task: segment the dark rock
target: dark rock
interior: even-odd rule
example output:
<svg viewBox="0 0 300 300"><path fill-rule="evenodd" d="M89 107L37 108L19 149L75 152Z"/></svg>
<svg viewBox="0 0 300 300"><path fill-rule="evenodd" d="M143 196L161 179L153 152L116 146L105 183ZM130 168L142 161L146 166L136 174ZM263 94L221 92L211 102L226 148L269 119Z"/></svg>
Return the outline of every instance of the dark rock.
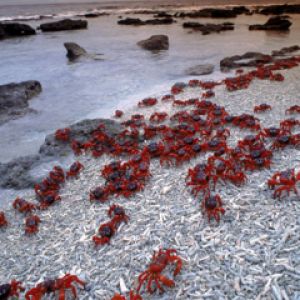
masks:
<svg viewBox="0 0 300 300"><path fill-rule="evenodd" d="M144 22L138 18L125 18L127 19L122 19L118 21L118 24L121 25L137 25L135 26L143 25Z"/></svg>
<svg viewBox="0 0 300 300"><path fill-rule="evenodd" d="M176 22L171 18L153 19L143 21L138 18L127 18L125 19L119 20L118 23L120 25L132 25L136 26L147 25L166 25L171 24L174 22Z"/></svg>
<svg viewBox="0 0 300 300"><path fill-rule="evenodd" d="M55 31L72 30L87 29L88 24L87 21L83 20L76 20L66 19L64 20L59 20L61 21L47 23L41 24L39 28L43 31L46 32Z"/></svg>
<svg viewBox="0 0 300 300"><path fill-rule="evenodd" d="M102 16L107 16L111 15L108 13L104 13L105 12L101 13L86 13L84 16L87 18L96 18Z"/></svg>
<svg viewBox="0 0 300 300"><path fill-rule="evenodd" d="M169 49L169 40L168 36L164 35L153 35L148 39L140 41L136 44L138 45L144 49L152 51L167 50Z"/></svg>
<svg viewBox="0 0 300 300"><path fill-rule="evenodd" d="M292 24L290 21L285 18L283 18L279 16L275 17L271 17L265 24L261 25L251 25L249 26L249 30L289 30L289 28Z"/></svg>
<svg viewBox="0 0 300 300"><path fill-rule="evenodd" d="M36 179L32 177L28 172L33 168L39 163L40 157L39 155L31 155L29 156L21 157L4 164L0 163L0 174L1 172L0 181L0 186L3 188L11 188L18 189L33 188L34 184L36 183Z"/></svg>
<svg viewBox="0 0 300 300"><path fill-rule="evenodd" d="M87 54L86 50L81 47L77 44L72 42L66 42L68 43L64 43L64 47L66 48L67 52L67 56L71 62L72 61L75 60L82 56L86 56Z"/></svg>
<svg viewBox="0 0 300 300"><path fill-rule="evenodd" d="M263 8L262 9L258 11L258 13L266 15L271 15L271 14L275 15L279 15L288 13L291 14L295 14L300 13L300 4L296 4L292 5L285 4L283 5L273 5Z"/></svg>
<svg viewBox="0 0 300 300"><path fill-rule="evenodd" d="M232 9L235 13L240 14L250 14L251 12L249 9L244 6L236 6Z"/></svg>
<svg viewBox="0 0 300 300"><path fill-rule="evenodd" d="M155 13L154 18L172 18L172 15L168 13L164 12L160 12L156 14Z"/></svg>
<svg viewBox="0 0 300 300"><path fill-rule="evenodd" d="M186 74L189 75L196 76L203 75L207 75L213 73L214 69L214 65L210 64L206 64L204 65L198 65L190 68L185 71Z"/></svg>
<svg viewBox="0 0 300 300"><path fill-rule="evenodd" d="M105 125L105 130L108 135L114 137L122 131L122 126L115 121L107 119L95 119L91 120L87 119L89 120L84 120L74 124L69 127L71 130L71 134L70 136L71 140L76 140L80 142L85 142L90 138L92 133L99 125L101 123ZM54 133L47 136L44 143L40 148L39 153L44 156L65 156L72 152L69 144L61 141L56 140Z"/></svg>
<svg viewBox="0 0 300 300"><path fill-rule="evenodd" d="M243 67L254 67L258 65L256 64L263 64L272 62L272 56L257 52L248 52L243 55L237 55L225 58L220 61L220 65L221 71L227 71L231 69ZM240 61L242 60L249 60L247 61Z"/></svg>
<svg viewBox="0 0 300 300"><path fill-rule="evenodd" d="M28 101L35 96L39 94L42 90L41 84L37 81L27 81L19 83L12 83L0 86L0 125L12 119L15 119L25 114L29 111L28 106Z"/></svg>
<svg viewBox="0 0 300 300"><path fill-rule="evenodd" d="M184 28L191 28L196 31L201 31L204 36L213 32L219 32L229 30L234 30L234 24L227 22L229 23L217 24L212 24L206 23L208 24L202 24L195 22L187 22L183 23L183 25Z"/></svg>
<svg viewBox="0 0 300 300"><path fill-rule="evenodd" d="M31 155L15 159L7 163L0 163L0 187L5 188L12 188L17 189L32 188L36 182L38 182L43 178L37 178L32 175L32 170L34 169L43 163L48 163L55 158L58 159L66 156L72 153L72 150L69 144L55 140L55 135L54 133L47 136L44 143L41 147L38 155ZM84 120L70 126L71 132L71 139L75 139L81 142L85 142L90 139L93 132L100 124L100 123L105 125L105 131L109 136L114 137L122 131L123 129L121 125L115 121L107 119L96 119L94 120Z"/></svg>
<svg viewBox="0 0 300 300"><path fill-rule="evenodd" d="M282 56L293 52L298 51L300 50L300 46L296 45L289 47L285 47L281 49L276 51L277 50L272 51L272 56Z"/></svg>
<svg viewBox="0 0 300 300"><path fill-rule="evenodd" d="M175 14L176 17L183 18L187 17L192 18L233 18L238 17L236 16L242 13L239 10L227 9L206 8L198 11L188 12L183 12Z"/></svg>
<svg viewBox="0 0 300 300"><path fill-rule="evenodd" d="M12 37L18 37L25 36L34 35L37 33L36 32L33 28L26 24L14 23L0 23L0 39Z"/></svg>

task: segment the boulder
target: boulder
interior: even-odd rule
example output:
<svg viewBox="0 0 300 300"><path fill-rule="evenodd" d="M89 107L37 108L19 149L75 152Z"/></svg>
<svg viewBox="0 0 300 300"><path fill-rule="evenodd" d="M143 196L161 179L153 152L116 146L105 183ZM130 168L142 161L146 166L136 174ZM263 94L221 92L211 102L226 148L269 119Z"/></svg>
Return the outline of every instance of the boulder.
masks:
<svg viewBox="0 0 300 300"><path fill-rule="evenodd" d="M36 183L36 179L32 177L28 172L33 168L39 163L40 157L39 155L31 155L29 156L21 157L4 164L0 163L0 174L1 172L0 181L0 187L5 188L22 189L29 188L33 188L34 184Z"/></svg>
<svg viewBox="0 0 300 300"><path fill-rule="evenodd" d="M272 56L282 56L290 53L295 52L300 50L300 46L296 45L288 47L285 47L281 49L276 51L277 50L272 51Z"/></svg>
<svg viewBox="0 0 300 300"><path fill-rule="evenodd" d="M71 134L70 136L71 140L76 140L80 142L85 142L90 138L92 133L99 125L101 123L105 125L105 130L108 135L114 137L118 134L123 130L122 126L117 122L113 120L107 119L92 119L94 120L87 119L74 124L69 127L71 130ZM61 141L58 141L55 137L55 133L49 135L45 138L45 142L41 146L39 152L42 156L65 156L72 152L71 148L69 144Z"/></svg>
<svg viewBox="0 0 300 300"><path fill-rule="evenodd" d="M258 24L249 26L249 30L279 30L284 31L289 30L289 28L292 24L290 21L285 18L279 17L281 16L275 16L277 17L272 17L264 24L260 25Z"/></svg>
<svg viewBox="0 0 300 300"><path fill-rule="evenodd" d="M187 17L192 18L233 18L237 17L237 15L241 14L240 10L226 9L208 8L206 8L198 11L188 12L183 12L175 14L176 17L183 18Z"/></svg>
<svg viewBox="0 0 300 300"><path fill-rule="evenodd" d="M49 163L54 159L58 159L66 156L72 153L72 149L68 143L55 140L55 135L54 133L47 136L37 155L31 155L14 159L7 163L0 163L0 187L5 188L21 189L32 188L36 182L38 182L43 178L34 177L32 171L44 163ZM96 119L92 120L84 120L70 126L71 132L71 138L85 143L90 138L93 131L98 127L100 123L105 125L105 131L109 136L114 137L122 131L123 127L115 121L107 119Z"/></svg>
<svg viewBox="0 0 300 300"><path fill-rule="evenodd" d="M138 45L144 49L152 51L167 50L169 49L169 40L168 36L164 35L153 35L148 39L140 41L136 44Z"/></svg>
<svg viewBox="0 0 300 300"><path fill-rule="evenodd" d="M18 37L25 36L34 35L37 33L36 32L33 28L26 24L16 23L0 23L0 39L8 38L13 37Z"/></svg>
<svg viewBox="0 0 300 300"><path fill-rule="evenodd" d="M172 16L172 15L166 12L162 11L163 12L160 12L156 14L154 14L154 18L171 18Z"/></svg>
<svg viewBox="0 0 300 300"><path fill-rule="evenodd" d="M87 54L86 50L82 48L82 47L75 43L71 42L66 42L65 44L64 42L64 47L65 47L67 51L67 55L66 55L69 59L71 61L75 60L83 56L87 56Z"/></svg>
<svg viewBox="0 0 300 300"><path fill-rule="evenodd" d="M300 13L300 4L294 4L292 5L285 4L281 5L271 5L263 8L258 11L258 13L266 15L279 15L289 13L289 14L293 14Z"/></svg>
<svg viewBox="0 0 300 300"><path fill-rule="evenodd" d="M217 32L218 33L222 31L230 30L234 30L234 24L232 23L213 24L208 23L206 24L202 24L195 22L186 22L182 24L184 28L192 28L193 30L202 32L203 35L205 35L209 34L213 32Z"/></svg>
<svg viewBox="0 0 300 300"><path fill-rule="evenodd" d="M272 62L273 61L272 56L257 52L248 52L242 55L237 55L225 58L220 61L220 65L221 71L227 71L231 69L239 68L244 67L254 67L258 65L259 64L264 64Z"/></svg>
<svg viewBox="0 0 300 300"><path fill-rule="evenodd" d="M42 91L42 85L37 81L27 81L19 83L11 83L0 86L0 125L12 119L16 119L18 117L22 116L29 111L28 105L29 107L28 101L37 95Z"/></svg>
<svg viewBox="0 0 300 300"><path fill-rule="evenodd" d="M124 18L126 19L122 19L118 21L118 24L121 25L133 25L137 26L144 25L144 23L141 19L137 18Z"/></svg>
<svg viewBox="0 0 300 300"><path fill-rule="evenodd" d="M96 18L102 16L107 16L111 15L108 13L102 12L104 13L94 13L90 12L92 13L86 13L84 16L87 18Z"/></svg>
<svg viewBox="0 0 300 300"><path fill-rule="evenodd" d="M232 8L233 11L238 14L245 14L249 15L251 12L247 7L243 6L236 6Z"/></svg>
<svg viewBox="0 0 300 300"><path fill-rule="evenodd" d="M198 65L187 69L185 72L187 75L196 76L203 75L207 75L213 73L214 69L214 65L210 64L206 64L202 65Z"/></svg>
<svg viewBox="0 0 300 300"><path fill-rule="evenodd" d="M39 28L44 32L59 31L68 30L72 30L87 29L88 24L86 20L79 20L63 19L65 20L55 21L57 22L52 22L41 24Z"/></svg>
<svg viewBox="0 0 300 300"><path fill-rule="evenodd" d="M144 21L138 18L128 18L120 20L118 22L119 25L132 25L136 26L147 25L166 25L171 24L174 22L176 22L170 17L165 17L167 18L152 19L146 20Z"/></svg>

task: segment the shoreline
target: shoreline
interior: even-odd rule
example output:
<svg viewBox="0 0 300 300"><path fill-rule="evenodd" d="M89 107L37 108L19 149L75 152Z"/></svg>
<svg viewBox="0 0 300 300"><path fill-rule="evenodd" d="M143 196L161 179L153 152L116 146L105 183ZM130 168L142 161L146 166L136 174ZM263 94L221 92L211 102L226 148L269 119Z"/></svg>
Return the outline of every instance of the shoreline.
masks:
<svg viewBox="0 0 300 300"><path fill-rule="evenodd" d="M63 3L55 4L51 3L47 4L42 4L38 3L34 4L10 4L0 5L0 17L12 17L33 15L34 16L46 16L52 14L63 14L68 12L79 13L94 11L117 13L126 10L130 11L147 9L152 10L161 10L184 9L184 8L194 10L207 7L224 7L239 6L258 7L282 4L282 1L278 0L264 0L253 2L253 0L244 0L241 4L241 1L235 0L226 1L222 0L218 0L213 3L208 0L193 0L187 1L181 0L177 1L173 0L167 0L161 1L157 0L149 1L141 0L143 1L119 1L107 2L103 1L99 2L77 3ZM295 0L288 3L289 4L300 4L299 0Z"/></svg>
<svg viewBox="0 0 300 300"><path fill-rule="evenodd" d="M290 275L289 255L299 255L298 238L299 224L297 220L300 208L295 196L276 202L271 197L272 192L264 184L273 172L287 168L300 160L299 151L291 148L276 152L271 168L252 173L244 186L238 187L232 184L218 184L217 190L224 201L226 212L218 226L215 222L208 223L206 216L201 214L199 200L192 197L185 186L185 179L188 169L205 160L204 156L193 159L179 167L161 167L158 160L151 161L151 177L145 189L129 198L112 199L104 204L91 204L88 199L89 191L104 182L98 171L114 159L105 155L100 159L94 159L88 154L77 157L86 167L78 177L66 182L61 191L62 200L47 210L40 213L42 221L39 233L31 237L23 236L23 216L10 207L7 212L10 224L1 235L8 240L0 245L1 252L5 254L1 263L5 271L0 276L0 280L5 280L12 275L23 282L27 290L37 282L47 278L57 277L69 272L88 282L88 291L78 290L80 299L111 299L114 293L119 291L121 279L128 290L136 281L138 276L149 262L152 252L160 247L175 247L184 262L182 270L176 281L175 289L167 289L165 296L155 294L151 296L146 295L143 299L182 299L208 297L253 299L260 295L270 296L274 294L272 286L265 288L268 281L280 268L281 275L276 283L290 296L297 295L296 289L298 277ZM285 109L295 103L294 94L298 87L289 85L289 79L299 73L299 67L281 72L287 77L285 82L272 82L270 93L270 82L256 79L248 89L230 93L222 86L216 87L216 97L211 101L223 106L232 114L241 113L251 113L254 104L261 103L262 93L265 101L273 106L273 111L258 115L265 127L277 124L284 116ZM125 207L127 213L130 217L128 224L121 225L109 245L94 249L91 239L100 224L107 221L107 210L110 205L116 202ZM181 109L170 104L160 102L155 106L128 111L123 118L127 119L133 112L141 113L148 117L155 111L162 109L171 114ZM187 99L197 97L203 90L199 88L188 88L175 99ZM251 132L231 129L232 133L229 139L230 145ZM197 279L201 272L201 282Z"/></svg>

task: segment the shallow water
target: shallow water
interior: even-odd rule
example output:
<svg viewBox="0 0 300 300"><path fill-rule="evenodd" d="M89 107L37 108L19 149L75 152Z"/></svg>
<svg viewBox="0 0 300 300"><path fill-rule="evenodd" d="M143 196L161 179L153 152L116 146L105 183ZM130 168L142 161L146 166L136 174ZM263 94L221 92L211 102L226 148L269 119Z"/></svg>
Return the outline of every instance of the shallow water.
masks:
<svg viewBox="0 0 300 300"><path fill-rule="evenodd" d="M225 56L243 53L247 51L259 51L267 53L274 49L297 44L300 39L300 16L292 16L293 25L289 33L279 33L248 31L247 24L262 23L267 19L263 16L241 16L234 20L237 25L235 30L218 34L203 36L199 33L191 33L181 27L182 19L174 25L137 27L116 25L117 16L113 15L89 20L89 29L70 32L64 32L41 34L26 38L6 40L1 42L0 55L1 72L0 77L0 84L33 79L41 81L43 88L42 94L30 102L30 107L36 111L18 120L12 121L0 127L0 161L5 162L21 155L36 153L46 134L52 132L56 129L86 118L103 117L110 117L116 108L125 109L144 97L168 92L172 83L190 79L184 75L184 69L198 64L213 63L216 67L216 71L207 78L220 78L226 75L219 73L218 62ZM92 53L103 53L104 60L100 61L86 60L73 64L69 64L65 56L66 52L62 44L67 41L77 42ZM157 54L153 54L141 49L136 45L137 41L148 37L153 34L167 34L170 39L170 50ZM31 25L38 26L39 22L33 21ZM208 22L212 20L203 20L198 21Z"/></svg>

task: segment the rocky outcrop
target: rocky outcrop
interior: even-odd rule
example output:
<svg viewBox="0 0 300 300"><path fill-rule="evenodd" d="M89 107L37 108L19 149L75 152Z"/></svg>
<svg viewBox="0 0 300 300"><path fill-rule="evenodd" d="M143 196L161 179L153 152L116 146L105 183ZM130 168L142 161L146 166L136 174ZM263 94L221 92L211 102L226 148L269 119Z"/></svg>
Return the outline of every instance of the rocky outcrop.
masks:
<svg viewBox="0 0 300 300"><path fill-rule="evenodd" d="M175 22L171 17L166 17L168 18L156 19L152 19L146 20L144 21L138 18L128 18L120 20L118 22L119 25L132 25L136 26L149 25L166 25L171 24Z"/></svg>
<svg viewBox="0 0 300 300"><path fill-rule="evenodd" d="M251 12L247 7L243 6L236 6L232 8L233 11L239 15L241 14L245 14L247 15L251 14Z"/></svg>
<svg viewBox="0 0 300 300"><path fill-rule="evenodd" d="M100 13L94 12L96 13L90 12L92 13L86 13L84 16L87 18L96 18L102 16L108 16L111 14L107 13L103 12L104 13Z"/></svg>
<svg viewBox="0 0 300 300"><path fill-rule="evenodd" d="M243 13L243 9L235 9L237 10L231 9L223 9L211 8L208 8L197 11L189 12L183 12L175 14L176 17L183 18L187 17L192 18L234 18Z"/></svg>
<svg viewBox="0 0 300 300"><path fill-rule="evenodd" d="M207 75L213 73L214 69L214 65L210 64L206 64L202 65L198 65L187 69L185 72L187 75L196 76L203 75Z"/></svg>
<svg viewBox="0 0 300 300"><path fill-rule="evenodd" d="M231 69L245 67L253 67L257 66L257 64L261 63L263 64L268 63L273 61L272 56L257 52L248 52L243 55L237 55L225 58L220 61L220 65L221 71L227 71Z"/></svg>
<svg viewBox="0 0 300 300"><path fill-rule="evenodd" d="M234 30L234 24L232 23L213 24L207 23L208 24L203 24L195 22L186 22L182 24L184 28L190 28L196 31L198 31L202 32L203 35L206 35L215 32L220 33L218 32L230 30Z"/></svg>
<svg viewBox="0 0 300 300"><path fill-rule="evenodd" d="M67 55L66 55L70 61L73 61L83 56L87 56L87 54L86 50L82 48L82 47L75 43L71 42L66 42L65 44L64 42L64 47L65 47L67 51Z"/></svg>
<svg viewBox="0 0 300 300"><path fill-rule="evenodd" d="M29 173L30 170L39 164L40 159L40 155L31 155L29 156L21 157L4 164L0 163L0 174L1 172L0 181L0 187L4 188L23 189L28 188L32 188L36 182L36 179L32 177Z"/></svg>
<svg viewBox="0 0 300 300"><path fill-rule="evenodd" d="M273 5L265 7L259 10L258 13L266 15L272 15L291 14L295 14L300 13L300 4L296 4L292 5L285 4L283 5Z"/></svg>
<svg viewBox="0 0 300 300"><path fill-rule="evenodd" d="M40 29L44 32L58 31L71 30L87 29L88 24L86 20L77 20L66 19L55 22L52 22L41 24L39 28Z"/></svg>
<svg viewBox="0 0 300 300"><path fill-rule="evenodd" d="M91 120L87 119L79 122L70 126L71 132L70 136L71 140L76 140L80 142L85 142L90 138L92 133L99 125L101 123L105 125L105 130L107 134L113 137L120 133L122 129L121 125L115 121L107 119L95 119ZM40 148L39 153L43 156L65 156L72 151L69 144L61 141L58 141L55 137L54 133L47 136L44 143Z"/></svg>
<svg viewBox="0 0 300 300"><path fill-rule="evenodd" d="M148 39L140 41L136 44L138 45L144 49L152 51L168 50L169 48L169 40L168 36L164 35L153 35Z"/></svg>
<svg viewBox="0 0 300 300"><path fill-rule="evenodd" d="M285 47L281 49L276 51L277 50L272 51L272 56L283 56L300 50L300 46L296 45L288 47Z"/></svg>
<svg viewBox="0 0 300 300"><path fill-rule="evenodd" d="M28 105L29 107L28 101L41 92L42 90L41 84L37 81L27 81L19 83L12 83L0 86L0 125L10 120L15 119L26 114L29 110Z"/></svg>
<svg viewBox="0 0 300 300"><path fill-rule="evenodd" d="M160 12L156 14L154 14L154 18L171 18L174 16L166 12L162 11L163 12Z"/></svg>
<svg viewBox="0 0 300 300"><path fill-rule="evenodd" d="M292 24L290 21L285 18L283 18L279 16L275 17L271 17L265 24L261 25L258 24L249 26L249 30L279 30L284 31L289 30L289 28Z"/></svg>
<svg viewBox="0 0 300 300"><path fill-rule="evenodd" d="M300 46L294 45L289 47L285 47L279 50L272 51L272 55L265 54L258 52L248 52L242 55L237 55L225 58L220 61L220 65L221 71L228 71L232 69L244 67L257 67L258 65L262 65L276 62L282 60L282 57L277 56L283 56L288 57L287 55L300 50Z"/></svg>
<svg viewBox="0 0 300 300"><path fill-rule="evenodd" d="M17 189L32 188L34 184L42 178L33 177L32 170L38 167L40 164L47 163L55 158L64 158L72 152L70 145L66 142L56 141L54 133L47 136L44 143L41 147L38 155L32 155L18 158L6 163L0 163L0 187L5 188L12 188ZM118 123L112 120L104 119L96 119L92 120L84 120L70 126L71 132L71 139L74 139L83 142L87 141L91 136L92 132L98 127L100 123L104 124L106 129L105 130L108 135L114 137L122 131L122 126Z"/></svg>
<svg viewBox="0 0 300 300"><path fill-rule="evenodd" d="M25 36L34 35L37 33L36 32L33 28L26 24L16 23L0 23L0 39L15 37L20 37Z"/></svg>

